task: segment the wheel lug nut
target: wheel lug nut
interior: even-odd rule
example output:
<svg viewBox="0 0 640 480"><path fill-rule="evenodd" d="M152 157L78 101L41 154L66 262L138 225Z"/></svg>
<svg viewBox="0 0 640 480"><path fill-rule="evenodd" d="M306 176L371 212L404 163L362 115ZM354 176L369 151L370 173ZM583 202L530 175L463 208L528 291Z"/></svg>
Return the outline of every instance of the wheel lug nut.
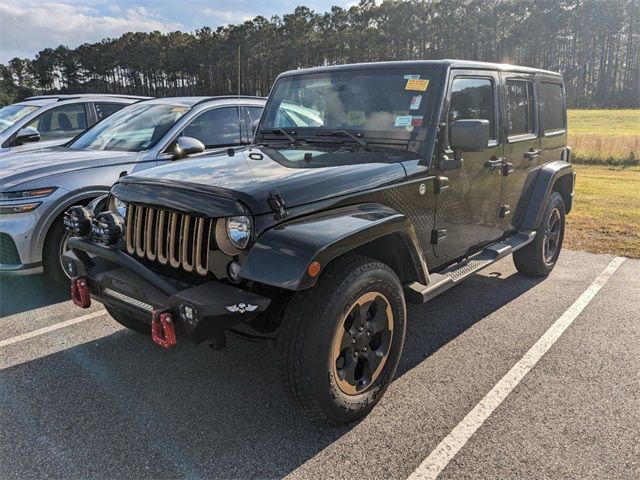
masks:
<svg viewBox="0 0 640 480"><path fill-rule="evenodd" d="M367 337L371 336L371 332L369 331L367 331L366 334Z"/></svg>
<svg viewBox="0 0 640 480"><path fill-rule="evenodd" d="M367 350L367 348L365 347L364 348L363 346L362 351L364 354Z"/></svg>
<svg viewBox="0 0 640 480"><path fill-rule="evenodd" d="M364 329L361 325L358 329L359 332L362 332Z"/></svg>
<svg viewBox="0 0 640 480"><path fill-rule="evenodd" d="M351 341L351 344L355 344L356 342L355 338L354 340L353 338Z"/></svg>
<svg viewBox="0 0 640 480"><path fill-rule="evenodd" d="M358 356L358 352L356 350L353 354L354 357L357 357Z"/></svg>

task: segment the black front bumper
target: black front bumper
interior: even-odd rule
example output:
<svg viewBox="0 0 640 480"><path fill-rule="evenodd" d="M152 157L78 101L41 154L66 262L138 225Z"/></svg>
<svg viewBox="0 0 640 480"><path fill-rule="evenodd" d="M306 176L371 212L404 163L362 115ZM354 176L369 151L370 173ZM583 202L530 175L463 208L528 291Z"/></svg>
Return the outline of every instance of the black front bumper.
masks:
<svg viewBox="0 0 640 480"><path fill-rule="evenodd" d="M70 250L63 254L63 262L67 271L73 275L86 278L92 298L150 324L152 310L169 311L179 331L186 335L196 343L200 343L216 336L237 324L245 322L268 308L271 300L261 295L214 280L195 286L169 280L160 276L130 256L119 250L107 247L79 238L71 238L68 243Z"/></svg>

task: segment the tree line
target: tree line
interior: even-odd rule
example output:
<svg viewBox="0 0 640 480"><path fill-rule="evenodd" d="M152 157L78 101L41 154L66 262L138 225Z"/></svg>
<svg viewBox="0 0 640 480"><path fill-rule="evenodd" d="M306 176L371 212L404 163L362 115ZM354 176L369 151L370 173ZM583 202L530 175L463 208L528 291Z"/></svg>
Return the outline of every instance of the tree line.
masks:
<svg viewBox="0 0 640 480"><path fill-rule="evenodd" d="M212 28L204 27L194 32L132 33L71 49L63 45L42 50L32 59L15 58L0 67L0 104L8 103L35 93L73 93L96 92L157 96L242 94L267 95L274 78L284 70L335 64L395 60L452 58L511 63L560 71L565 77L569 106L574 107L640 107L640 0L386 0L379 5L373 0L361 0L359 4L346 9L335 6L325 13L317 13L301 5L289 14L267 18L260 16L240 24Z"/></svg>

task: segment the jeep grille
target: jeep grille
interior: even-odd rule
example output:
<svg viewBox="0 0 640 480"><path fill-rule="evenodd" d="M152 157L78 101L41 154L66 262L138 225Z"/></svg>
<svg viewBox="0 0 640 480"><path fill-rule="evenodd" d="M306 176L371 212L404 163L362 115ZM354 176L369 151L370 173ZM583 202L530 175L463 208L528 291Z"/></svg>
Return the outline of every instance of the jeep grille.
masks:
<svg viewBox="0 0 640 480"><path fill-rule="evenodd" d="M129 254L178 269L181 268L188 273L195 272L203 276L208 274L208 261L211 233L215 220L186 214L166 211L161 209L132 204L128 204L127 208L126 223L126 247Z"/></svg>

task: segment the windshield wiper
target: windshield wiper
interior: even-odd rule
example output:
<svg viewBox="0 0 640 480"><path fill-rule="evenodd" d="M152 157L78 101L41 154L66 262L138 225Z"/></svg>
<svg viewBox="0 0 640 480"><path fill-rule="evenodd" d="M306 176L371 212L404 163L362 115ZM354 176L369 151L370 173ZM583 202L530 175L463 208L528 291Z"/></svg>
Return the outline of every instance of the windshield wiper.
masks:
<svg viewBox="0 0 640 480"><path fill-rule="evenodd" d="M318 135L335 136L346 136L350 138L358 144L362 149L366 150L370 150L368 142L361 138L362 134L355 134L343 129L336 130L325 132L318 132Z"/></svg>
<svg viewBox="0 0 640 480"><path fill-rule="evenodd" d="M260 130L259 134L264 135L262 134L267 133L283 135L288 139L290 144L293 145L296 143L297 139L283 129L278 127L270 130ZM295 130L290 133L296 134Z"/></svg>

